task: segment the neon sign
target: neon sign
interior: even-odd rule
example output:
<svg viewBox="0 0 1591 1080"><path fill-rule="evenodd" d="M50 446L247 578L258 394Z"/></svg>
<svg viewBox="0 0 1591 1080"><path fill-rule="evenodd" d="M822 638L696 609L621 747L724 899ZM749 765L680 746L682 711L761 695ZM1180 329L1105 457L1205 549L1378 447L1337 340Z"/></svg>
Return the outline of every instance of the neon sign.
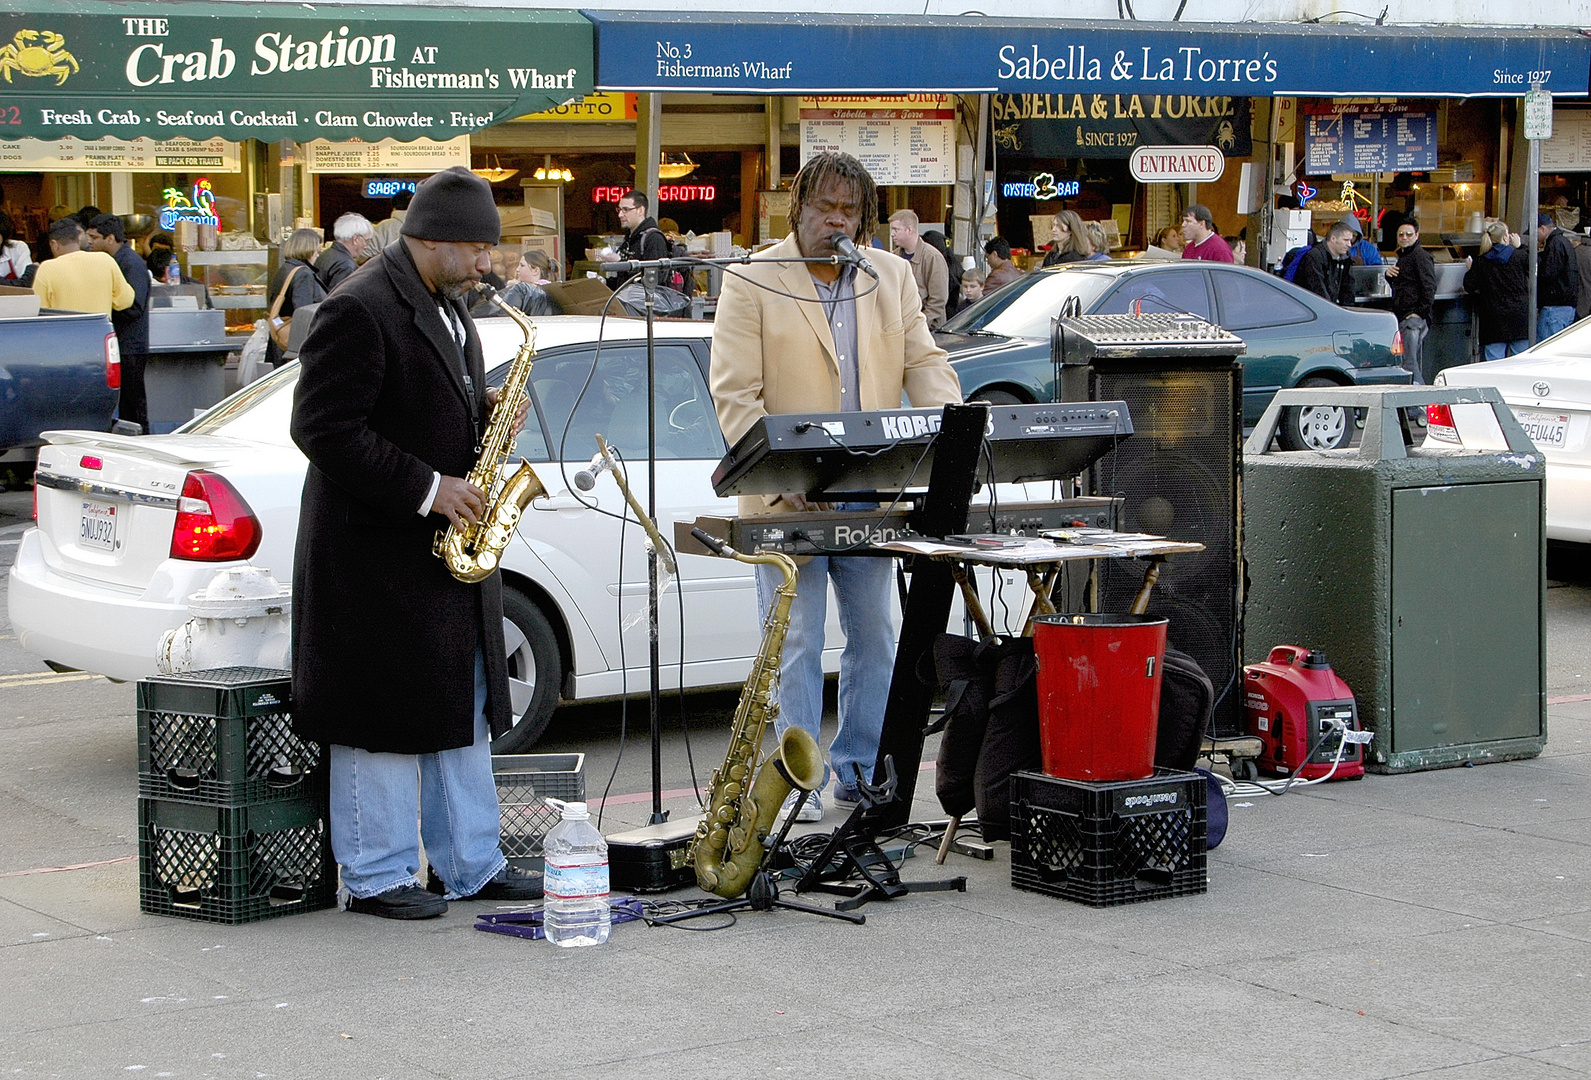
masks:
<svg viewBox="0 0 1591 1080"><path fill-rule="evenodd" d="M390 198L401 192L415 193L417 181L401 179L374 179L366 178L364 185L364 198L371 199Z"/></svg>
<svg viewBox="0 0 1591 1080"><path fill-rule="evenodd" d="M1030 182L1004 182L1001 190L1002 196L1008 198L1028 198L1041 200L1074 197L1080 194L1080 180L1056 181L1051 173L1035 174Z"/></svg>
<svg viewBox="0 0 1591 1080"><path fill-rule="evenodd" d="M221 225L216 209L216 201L210 180L201 177L193 186L191 198L176 187L166 187L162 193L167 205L159 213L160 228L171 231L179 221L190 221L200 225L210 225L220 231Z"/></svg>
<svg viewBox="0 0 1591 1080"><path fill-rule="evenodd" d="M658 202L711 202L716 200L716 185L708 184L696 184L692 185L661 185L658 190ZM616 204L632 188L625 186L594 186L592 193L592 200L594 204L611 203Z"/></svg>

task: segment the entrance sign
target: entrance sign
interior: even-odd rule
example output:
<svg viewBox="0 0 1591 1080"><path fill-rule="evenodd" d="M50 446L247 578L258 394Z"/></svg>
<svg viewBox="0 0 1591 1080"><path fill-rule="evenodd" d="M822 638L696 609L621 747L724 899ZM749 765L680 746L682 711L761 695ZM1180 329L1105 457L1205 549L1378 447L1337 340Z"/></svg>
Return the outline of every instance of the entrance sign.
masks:
<svg viewBox="0 0 1591 1080"><path fill-rule="evenodd" d="M1217 147L1152 146L1139 148L1133 152L1129 162L1131 173L1134 179L1142 183L1159 182L1208 182L1218 179L1224 171L1225 157Z"/></svg>

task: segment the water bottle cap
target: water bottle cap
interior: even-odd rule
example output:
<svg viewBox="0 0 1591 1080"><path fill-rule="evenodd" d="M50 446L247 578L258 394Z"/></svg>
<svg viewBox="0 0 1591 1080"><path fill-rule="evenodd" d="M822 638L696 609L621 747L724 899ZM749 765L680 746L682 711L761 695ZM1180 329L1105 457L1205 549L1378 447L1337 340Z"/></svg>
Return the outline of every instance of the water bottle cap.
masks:
<svg viewBox="0 0 1591 1080"><path fill-rule="evenodd" d="M589 808L585 802L566 801L551 797L547 797L543 800L548 805L559 811L562 818L566 820L582 820L589 819Z"/></svg>

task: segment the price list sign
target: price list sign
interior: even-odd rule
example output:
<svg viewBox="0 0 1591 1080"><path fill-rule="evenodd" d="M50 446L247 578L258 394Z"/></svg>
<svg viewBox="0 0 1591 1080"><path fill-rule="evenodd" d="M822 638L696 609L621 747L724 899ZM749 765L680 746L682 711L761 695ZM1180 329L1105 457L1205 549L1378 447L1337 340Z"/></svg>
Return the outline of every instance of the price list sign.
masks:
<svg viewBox="0 0 1591 1080"><path fill-rule="evenodd" d="M1436 108L1427 101L1375 104L1318 104L1306 106L1305 151L1307 172L1313 174L1412 171L1427 171L1437 167Z"/></svg>
<svg viewBox="0 0 1591 1080"><path fill-rule="evenodd" d="M883 97L822 97L801 99L802 163L818 152L842 151L856 157L880 185L925 186L955 183L955 106L950 95L920 94Z"/></svg>

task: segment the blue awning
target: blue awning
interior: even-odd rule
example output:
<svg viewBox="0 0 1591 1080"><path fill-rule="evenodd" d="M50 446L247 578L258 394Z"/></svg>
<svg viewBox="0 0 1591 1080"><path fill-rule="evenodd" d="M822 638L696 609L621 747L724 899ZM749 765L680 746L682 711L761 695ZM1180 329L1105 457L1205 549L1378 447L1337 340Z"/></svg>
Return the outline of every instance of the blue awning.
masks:
<svg viewBox="0 0 1591 1080"><path fill-rule="evenodd" d="M1585 95L1591 87L1591 36L1567 29L1344 25L1167 23L745 13L663 14L584 10L596 27L597 85L603 90L842 94L915 92L1090 93L1156 93L1245 96L1520 96L1536 81L1556 95Z"/></svg>

